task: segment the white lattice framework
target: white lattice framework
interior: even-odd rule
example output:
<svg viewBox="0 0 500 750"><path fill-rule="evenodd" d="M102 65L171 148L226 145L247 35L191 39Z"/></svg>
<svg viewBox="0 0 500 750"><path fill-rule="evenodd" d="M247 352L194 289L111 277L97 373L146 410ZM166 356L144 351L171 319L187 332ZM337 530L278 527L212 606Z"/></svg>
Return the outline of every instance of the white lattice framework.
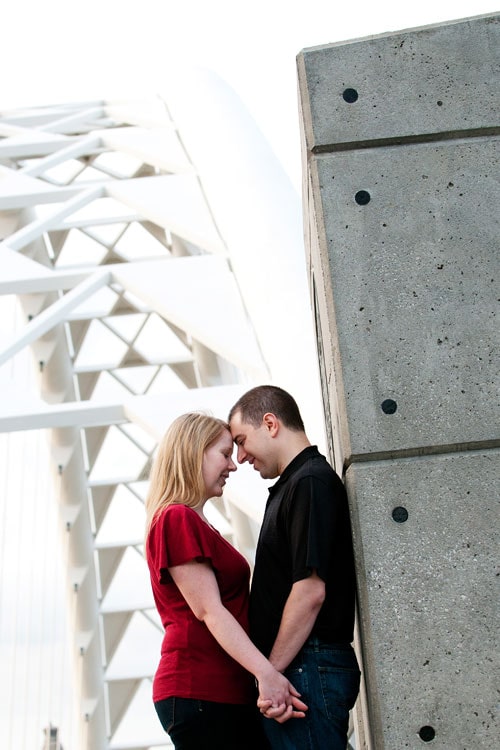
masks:
<svg viewBox="0 0 500 750"><path fill-rule="evenodd" d="M148 693L155 664L148 652L158 654L162 631L153 609L142 552L142 509L148 465L158 439L175 415L199 407L224 417L237 396L256 382L275 382L295 393L316 440L322 421L306 272L303 260L300 201L262 136L233 93L212 75L196 73L158 99L138 102L84 102L4 113L0 121L0 293L17 296L24 315L23 325L0 346L0 365L8 362L26 347L31 347L38 375L39 400L2 399L0 432L49 428L51 467L57 489L60 526L67 555L67 586L79 696L76 709L82 728L80 750L143 748L167 744L163 735L150 725L140 741L125 732L126 719L141 691ZM235 474L222 501L211 507L214 522L251 560L265 495L260 479L243 469ZM117 543L103 539L102 527L120 518L135 529ZM145 652L128 667L112 668L118 654L138 648ZM120 575L130 584L130 596L119 600L111 594Z"/></svg>

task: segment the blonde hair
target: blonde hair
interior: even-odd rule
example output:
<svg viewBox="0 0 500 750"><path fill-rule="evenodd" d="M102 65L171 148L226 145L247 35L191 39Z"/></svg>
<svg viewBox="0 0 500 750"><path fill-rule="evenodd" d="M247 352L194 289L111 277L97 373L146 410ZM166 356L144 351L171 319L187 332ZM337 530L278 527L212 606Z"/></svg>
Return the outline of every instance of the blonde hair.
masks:
<svg viewBox="0 0 500 750"><path fill-rule="evenodd" d="M203 455L206 449L221 433L224 429L229 429L228 424L222 420L200 412L191 412L180 416L171 424L159 445L151 470L149 480L149 489L145 500L146 518L146 539L154 522L160 513L171 504L182 504L196 509L204 498L205 487L202 474Z"/></svg>

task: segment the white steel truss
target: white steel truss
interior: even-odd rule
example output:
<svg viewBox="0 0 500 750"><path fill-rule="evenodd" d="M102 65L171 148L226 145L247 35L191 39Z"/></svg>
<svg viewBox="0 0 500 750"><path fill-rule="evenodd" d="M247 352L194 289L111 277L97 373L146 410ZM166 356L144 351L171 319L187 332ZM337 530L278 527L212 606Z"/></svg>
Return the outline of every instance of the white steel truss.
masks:
<svg viewBox="0 0 500 750"><path fill-rule="evenodd" d="M200 408L223 417L239 395L254 384L273 381L295 394L315 441L323 434L316 357L302 244L300 201L260 133L233 93L214 76L198 72L158 99L135 102L94 101L4 112L0 125L0 294L16 295L25 318L21 326L0 342L0 367L30 346L38 374L38 399L3 398L0 416L0 432L33 429L50 429L50 453L66 555L68 600L72 615L73 651L80 682L78 689L79 750L137 750L169 744L155 723L137 737L130 731L126 716L148 697L162 634L151 598L142 551L142 509L149 463L159 437L177 413ZM252 560L265 492L261 480L243 469L236 472L222 501L212 505L213 522ZM124 526L118 540L106 536L105 528Z"/></svg>

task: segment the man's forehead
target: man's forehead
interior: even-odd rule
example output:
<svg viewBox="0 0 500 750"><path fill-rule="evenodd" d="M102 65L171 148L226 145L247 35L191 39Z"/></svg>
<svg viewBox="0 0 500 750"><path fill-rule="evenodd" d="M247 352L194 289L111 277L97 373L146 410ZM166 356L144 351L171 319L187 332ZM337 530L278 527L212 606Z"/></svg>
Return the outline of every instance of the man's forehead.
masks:
<svg viewBox="0 0 500 750"><path fill-rule="evenodd" d="M244 424L242 420L240 412L236 412L231 418L229 422L229 426L232 432L235 429L239 429L240 427L244 427Z"/></svg>
<svg viewBox="0 0 500 750"><path fill-rule="evenodd" d="M240 434L245 432L252 428L252 426L250 423L243 420L240 412L236 412L232 417L229 423L231 433L234 437L236 433Z"/></svg>

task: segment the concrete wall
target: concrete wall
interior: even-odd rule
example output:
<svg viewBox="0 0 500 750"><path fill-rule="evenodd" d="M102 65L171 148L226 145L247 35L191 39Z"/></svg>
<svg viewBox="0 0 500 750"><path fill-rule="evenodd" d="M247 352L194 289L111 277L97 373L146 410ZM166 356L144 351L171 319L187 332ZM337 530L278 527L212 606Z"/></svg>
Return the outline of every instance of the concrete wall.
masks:
<svg viewBox="0 0 500 750"><path fill-rule="evenodd" d="M454 750L497 747L499 730L493 714L498 673L498 589L495 585L495 524L498 520L499 456L499 326L495 316L499 293L500 15L491 15L308 49L297 56L303 133L305 227L313 306L316 320L325 411L331 451L337 470L343 472L350 497L358 579L358 644L363 663L364 683L356 715L360 720L358 747L392 750L425 746Z"/></svg>

